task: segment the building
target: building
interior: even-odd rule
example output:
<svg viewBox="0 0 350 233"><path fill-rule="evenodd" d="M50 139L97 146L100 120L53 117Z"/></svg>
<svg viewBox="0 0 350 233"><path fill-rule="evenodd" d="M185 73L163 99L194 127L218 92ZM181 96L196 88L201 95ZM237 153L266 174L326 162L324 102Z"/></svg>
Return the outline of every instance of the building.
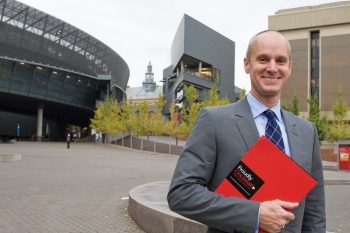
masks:
<svg viewBox="0 0 350 233"><path fill-rule="evenodd" d="M290 41L292 50L292 73L282 93L282 99L290 103L293 97L294 90L298 92L299 106L301 115L307 116L308 108L307 99L312 95L318 95L320 102L320 110L328 117L332 118L332 108L337 98L337 92L340 86L343 94L343 101L350 105L350 1L341 1L332 3L319 5L280 10L273 15L269 16L268 25L268 29L280 31ZM347 119L350 120L350 112L348 112Z"/></svg>
<svg viewBox="0 0 350 233"><path fill-rule="evenodd" d="M163 91L162 86L156 84L154 80L154 74L152 71L152 66L150 61L147 67L147 71L145 74L145 78L143 82L142 81L142 86L134 87L127 87L126 92L128 101L131 100L136 104L142 102L146 101L150 105L150 109L151 113L155 110L156 106L155 105L155 101L157 101L159 96L162 92Z"/></svg>
<svg viewBox="0 0 350 233"><path fill-rule="evenodd" d="M89 126L97 101L103 101L106 96L111 96L115 99L122 100L126 98L125 91L129 77L129 68L125 61L114 51L102 42L90 35L63 21L29 6L14 0L0 1L0 27L1 31L0 38L0 100L0 136L14 136L17 123L21 125L21 137L29 137L34 134L39 135L46 133L52 138L64 138L71 125L75 125L83 128L82 136L90 135Z"/></svg>
<svg viewBox="0 0 350 233"><path fill-rule="evenodd" d="M197 90L199 102L209 97L209 91L215 84L218 90L220 98L227 97L231 102L235 102L239 96L239 92L235 94L235 79L234 75L235 69L235 42L227 38L210 28L196 20L185 14L180 23L171 46L171 65L163 70L163 90L166 100L166 105L163 112L165 115L169 115L169 107L171 103L175 101L179 105L185 103L185 97L183 91L183 85L193 85Z"/></svg>

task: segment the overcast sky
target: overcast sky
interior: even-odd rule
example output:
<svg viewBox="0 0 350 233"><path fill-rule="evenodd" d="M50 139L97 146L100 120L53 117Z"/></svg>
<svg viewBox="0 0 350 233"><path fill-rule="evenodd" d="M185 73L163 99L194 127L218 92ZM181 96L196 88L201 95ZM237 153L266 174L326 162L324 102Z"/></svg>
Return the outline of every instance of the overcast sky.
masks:
<svg viewBox="0 0 350 233"><path fill-rule="evenodd" d="M163 69L170 65L170 56L171 44L184 13L188 15L235 42L236 49L235 80L236 86L250 90L249 76L243 71L243 60L249 39L257 32L268 29L268 15L274 15L277 10L306 6L318 5L337 1L325 0L294 0L290 1L272 0L259 1L255 0L240 1L234 0L105 0L19 0L21 2L38 9L62 20L86 32L106 44L121 56L129 66L130 74L128 85L132 87L141 86L144 79L148 63L152 63L155 81L159 82L162 78Z"/></svg>

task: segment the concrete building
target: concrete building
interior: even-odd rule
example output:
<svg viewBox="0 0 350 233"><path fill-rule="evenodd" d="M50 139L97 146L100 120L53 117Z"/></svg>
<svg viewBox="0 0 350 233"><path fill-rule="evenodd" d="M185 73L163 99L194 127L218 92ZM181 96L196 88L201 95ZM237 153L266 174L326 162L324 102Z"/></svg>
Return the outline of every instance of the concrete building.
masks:
<svg viewBox="0 0 350 233"><path fill-rule="evenodd" d="M198 101L201 101L209 97L209 90L216 84L220 98L227 97L231 102L235 102L239 96L239 92L235 94L235 42L218 33L205 25L185 14L180 23L171 46L171 65L163 70L163 90L166 100L166 105L163 112L167 116L169 113L169 106L174 100L181 106L185 101L185 97L183 91L184 84L188 85L192 85L197 89Z"/></svg>
<svg viewBox="0 0 350 233"><path fill-rule="evenodd" d="M71 125L75 125L83 129L80 135L85 136L90 135L89 126L97 102L104 100L106 96L111 96L115 99L122 100L126 98L125 91L129 77L129 68L125 61L114 51L102 42L83 31L63 21L29 6L14 0L0 1L0 131L1 137L9 137L15 135L17 123L21 125L21 137L29 137L34 134L40 136L47 133L51 138L64 139Z"/></svg>
<svg viewBox="0 0 350 233"><path fill-rule="evenodd" d="M332 108L337 98L337 92L340 86L343 94L343 101L350 105L350 1L341 1L332 3L319 5L280 10L273 15L269 16L268 22L268 28L272 30L276 30L280 32L288 38L291 44L292 52L292 71L291 76L284 89L282 95L282 99L291 103L295 89L298 94L299 104L301 115L307 116L308 106L307 99L312 95L317 94L319 98L321 111L328 117L332 117ZM350 112L348 112L347 119L350 120Z"/></svg>

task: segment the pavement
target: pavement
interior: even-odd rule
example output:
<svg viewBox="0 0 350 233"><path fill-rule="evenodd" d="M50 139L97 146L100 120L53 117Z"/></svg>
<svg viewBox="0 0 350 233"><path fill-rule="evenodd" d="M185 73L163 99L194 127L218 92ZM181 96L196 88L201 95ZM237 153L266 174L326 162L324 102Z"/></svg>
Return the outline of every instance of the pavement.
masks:
<svg viewBox="0 0 350 233"><path fill-rule="evenodd" d="M170 181L178 158L176 155L160 154L137 151L107 144L101 144L73 142L68 150L65 142L20 142L12 144L0 143L0 153L22 153L22 160L15 162L0 162L0 233L69 233L101 232L105 233L114 232L120 233L131 232L136 233L143 232L128 215L128 201L129 191L133 188L148 183L163 181ZM335 170L337 164L324 161L324 169L326 198L327 232L350 232L349 210L350 202L350 172ZM164 141L170 142L165 137ZM184 142L179 140L179 144Z"/></svg>

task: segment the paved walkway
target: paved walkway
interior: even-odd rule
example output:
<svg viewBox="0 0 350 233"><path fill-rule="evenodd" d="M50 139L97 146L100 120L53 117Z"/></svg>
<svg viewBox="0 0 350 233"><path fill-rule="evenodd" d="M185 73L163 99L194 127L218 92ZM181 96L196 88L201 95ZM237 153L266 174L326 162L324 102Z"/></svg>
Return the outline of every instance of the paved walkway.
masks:
<svg viewBox="0 0 350 233"><path fill-rule="evenodd" d="M74 233L83 232L102 232L106 233L113 232L143 232L130 218L127 211L129 190L140 185L153 182L170 180L177 161L178 156L140 152L110 145L87 143L71 143L71 148L67 150L65 142L20 142L16 144L0 144L0 152L22 153L22 161L0 163L0 233L44 233L69 232ZM350 185L333 185L326 185L327 230L331 232L350 232L349 210L350 202L349 194L350 190ZM326 180L350 180L350 172L332 171L328 169L325 173Z"/></svg>

